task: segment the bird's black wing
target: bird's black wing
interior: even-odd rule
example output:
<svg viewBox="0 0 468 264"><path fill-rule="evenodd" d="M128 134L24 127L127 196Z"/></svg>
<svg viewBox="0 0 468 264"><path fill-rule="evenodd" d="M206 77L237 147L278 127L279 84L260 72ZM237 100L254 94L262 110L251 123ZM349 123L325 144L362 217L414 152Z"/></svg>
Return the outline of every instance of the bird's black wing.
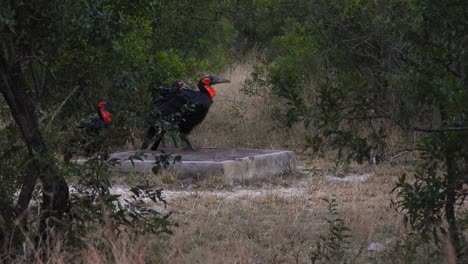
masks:
<svg viewBox="0 0 468 264"><path fill-rule="evenodd" d="M181 89L159 89L159 98L152 103L160 112L164 116L168 116L172 114L175 114L179 112L183 109L184 105L186 105L187 101L183 94L181 93Z"/></svg>
<svg viewBox="0 0 468 264"><path fill-rule="evenodd" d="M92 118L80 123L77 127L80 129L87 129L85 130L92 129L90 130L94 129L97 130L105 127L105 123L99 118Z"/></svg>
<svg viewBox="0 0 468 264"><path fill-rule="evenodd" d="M186 89L181 89L181 91L180 91L182 95L185 99L187 104L198 107L203 107L207 108L211 105L212 101L206 93L203 93L198 91Z"/></svg>

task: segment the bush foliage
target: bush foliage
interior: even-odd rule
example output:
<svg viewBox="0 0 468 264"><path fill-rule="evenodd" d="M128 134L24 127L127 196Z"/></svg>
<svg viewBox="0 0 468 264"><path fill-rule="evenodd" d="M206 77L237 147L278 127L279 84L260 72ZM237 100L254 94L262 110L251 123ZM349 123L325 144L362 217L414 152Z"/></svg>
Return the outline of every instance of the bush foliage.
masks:
<svg viewBox="0 0 468 264"><path fill-rule="evenodd" d="M182 79L188 80L219 71L254 49L260 50L261 60L244 86L245 93L261 95L271 92L285 101L280 120L287 126L300 122L311 132L304 140L304 147L318 151L329 146L337 150L338 157L363 163L370 160L385 161L391 158L387 137L390 131L399 130L405 143L411 142L413 133L418 142L416 150L420 159L413 182L403 176L396 186L397 200L393 203L399 211L407 215L411 225L423 235L432 233L434 238L449 239L460 255L466 244L462 235L464 226L458 224L459 212L456 205L464 201L468 179L468 64L468 2L460 0L441 1L353 0L294 0L198 1L140 0L136 1L84 0L43 0L25 1L3 0L0 9L0 123L0 212L1 218L0 241L13 234L17 239L10 240L20 245L22 238L11 229L16 220L24 221L32 194L38 179L43 185L43 225L49 217L59 217L68 203L67 181L57 160L66 139L77 122L93 113L97 102L109 99L114 102L114 126L124 132L119 137L129 140L139 133L149 113L154 88Z"/></svg>

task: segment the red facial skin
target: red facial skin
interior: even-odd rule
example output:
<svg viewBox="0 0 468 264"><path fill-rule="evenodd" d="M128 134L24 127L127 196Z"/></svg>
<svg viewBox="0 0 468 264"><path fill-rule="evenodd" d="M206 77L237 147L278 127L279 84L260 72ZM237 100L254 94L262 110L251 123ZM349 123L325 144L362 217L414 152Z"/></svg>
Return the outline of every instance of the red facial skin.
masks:
<svg viewBox="0 0 468 264"><path fill-rule="evenodd" d="M211 100L212 99L215 97L216 93L215 89L213 88L215 87L210 86L211 80L208 78L204 78L203 80L202 78L202 82L205 86L204 87L206 90Z"/></svg>
<svg viewBox="0 0 468 264"><path fill-rule="evenodd" d="M103 101L103 102L98 103L98 107L101 109L107 106L107 102Z"/></svg>

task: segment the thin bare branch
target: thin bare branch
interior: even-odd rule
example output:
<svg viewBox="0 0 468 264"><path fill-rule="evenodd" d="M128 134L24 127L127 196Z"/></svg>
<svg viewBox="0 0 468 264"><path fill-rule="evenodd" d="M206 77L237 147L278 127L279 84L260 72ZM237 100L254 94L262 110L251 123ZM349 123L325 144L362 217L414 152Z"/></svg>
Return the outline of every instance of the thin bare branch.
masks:
<svg viewBox="0 0 468 264"><path fill-rule="evenodd" d="M433 129L431 128L427 128L413 127L413 130L418 132L431 133L451 132L468 132L468 127L453 127L437 128Z"/></svg>
<svg viewBox="0 0 468 264"><path fill-rule="evenodd" d="M55 111L50 120L47 126L47 131L48 131L51 125L55 119L58 114L61 110L65 104L78 89L81 86L75 86L73 90L70 93L59 106Z"/></svg>

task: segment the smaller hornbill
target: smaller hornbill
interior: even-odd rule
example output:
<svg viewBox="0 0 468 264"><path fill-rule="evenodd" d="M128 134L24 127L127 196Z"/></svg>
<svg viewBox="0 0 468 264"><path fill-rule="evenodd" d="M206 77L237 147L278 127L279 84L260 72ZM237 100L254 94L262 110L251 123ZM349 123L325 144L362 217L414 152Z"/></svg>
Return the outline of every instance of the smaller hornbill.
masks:
<svg viewBox="0 0 468 264"><path fill-rule="evenodd" d="M228 83L231 81L215 76L208 76L201 79L197 84L199 91L185 88L184 82L178 82L172 88L166 89L159 89L159 98L152 103L156 114L156 118L162 120L157 127L152 124L148 125L141 149L147 149L150 142L156 134L156 138L150 150L157 150L166 132L170 129L176 129L180 134L180 138L185 144L187 149L196 150L187 138L192 129L202 122L206 116L216 94L214 87L212 85L223 83Z"/></svg>
<svg viewBox="0 0 468 264"><path fill-rule="evenodd" d="M108 128L112 121L111 115L107 108L112 106L112 101L103 101L98 103L97 107L97 111L98 117L91 118L85 121L80 123L76 128L75 133L67 140L64 151L64 161L70 161L73 155L80 150L87 156L88 156L101 150L104 140L102 132ZM106 157L107 153L104 154Z"/></svg>

